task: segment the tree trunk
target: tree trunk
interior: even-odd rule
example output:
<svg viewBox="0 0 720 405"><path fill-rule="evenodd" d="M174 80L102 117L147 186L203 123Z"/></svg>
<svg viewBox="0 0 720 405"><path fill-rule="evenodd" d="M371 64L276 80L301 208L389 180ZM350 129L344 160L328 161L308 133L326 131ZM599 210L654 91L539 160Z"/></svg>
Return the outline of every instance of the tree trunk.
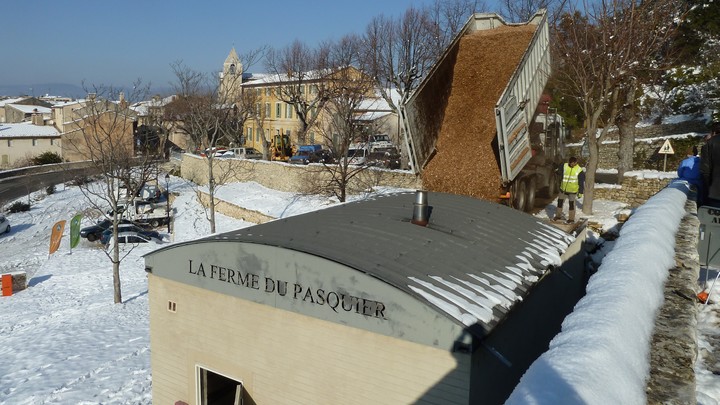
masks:
<svg viewBox="0 0 720 405"><path fill-rule="evenodd" d="M586 138L588 143L589 157L587 164L585 167L586 171L585 175L584 196L582 206L582 212L587 215L591 215L594 197L595 175L598 167L599 157L599 141L595 135L597 131L596 125L591 124L588 128Z"/></svg>
<svg viewBox="0 0 720 405"><path fill-rule="evenodd" d="M635 132L635 126L638 121L632 122L624 120L618 123L619 137L619 148L617 153L618 159L618 184L622 184L624 173L633 169L634 146Z"/></svg>
<svg viewBox="0 0 720 405"><path fill-rule="evenodd" d="M120 278L120 268L119 247L119 243L117 237L113 239L113 257L112 261L113 265L113 277L114 299L114 304L122 303L121 283ZM116 237L117 235L117 228L115 232Z"/></svg>
<svg viewBox="0 0 720 405"><path fill-rule="evenodd" d="M637 103L635 99L636 89L634 83L625 94L625 100L617 119L615 121L618 128L619 135L618 164L618 184L622 184L625 172L632 170L634 164L633 159L634 155L635 127L639 120L637 113Z"/></svg>
<svg viewBox="0 0 720 405"><path fill-rule="evenodd" d="M216 232L215 213L215 201L214 197L215 191L214 179L211 174L209 182L209 187L208 189L210 202L209 200L210 222L210 232L214 234Z"/></svg>

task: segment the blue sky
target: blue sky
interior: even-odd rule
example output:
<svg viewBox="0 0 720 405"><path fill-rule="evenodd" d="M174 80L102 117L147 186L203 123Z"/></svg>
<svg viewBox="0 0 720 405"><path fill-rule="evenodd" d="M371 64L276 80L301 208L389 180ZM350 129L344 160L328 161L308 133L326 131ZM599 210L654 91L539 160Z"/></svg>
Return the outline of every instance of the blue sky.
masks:
<svg viewBox="0 0 720 405"><path fill-rule="evenodd" d="M54 83L108 85L127 85L139 78L155 87L167 87L174 79L170 63L181 60L185 65L202 72L218 71L233 45L239 53L265 45L281 48L298 38L311 46L322 40L337 38L347 33L361 33L375 15L398 16L411 5L422 6L431 0L279 0L271 1L213 0L205 1L175 0L171 1L131 0L116 2L89 0L55 1L16 1L3 3L3 40L0 45L0 85L16 85ZM250 71L264 71L263 66L258 66Z"/></svg>

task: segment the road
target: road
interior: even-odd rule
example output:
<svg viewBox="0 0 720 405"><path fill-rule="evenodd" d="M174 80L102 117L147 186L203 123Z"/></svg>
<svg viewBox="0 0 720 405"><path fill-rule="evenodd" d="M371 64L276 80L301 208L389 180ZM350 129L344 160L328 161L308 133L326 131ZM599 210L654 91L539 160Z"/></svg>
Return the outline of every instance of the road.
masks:
<svg viewBox="0 0 720 405"><path fill-rule="evenodd" d="M90 171L88 168L79 168L75 169L70 169L47 173L25 175L0 179L0 208L8 202L27 195L35 191L41 190L53 185L57 185L71 180L77 176L85 175L89 175Z"/></svg>

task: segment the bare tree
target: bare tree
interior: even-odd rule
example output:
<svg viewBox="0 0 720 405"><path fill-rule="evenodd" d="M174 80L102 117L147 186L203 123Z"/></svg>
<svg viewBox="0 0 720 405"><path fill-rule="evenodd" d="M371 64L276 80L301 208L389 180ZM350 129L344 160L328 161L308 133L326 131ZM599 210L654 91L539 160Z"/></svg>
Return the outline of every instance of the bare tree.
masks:
<svg viewBox="0 0 720 405"><path fill-rule="evenodd" d="M472 14L488 9L484 1L458 0L436 0L426 8L427 17L426 21L428 31L430 31L435 49L434 51L435 59L440 56Z"/></svg>
<svg viewBox="0 0 720 405"><path fill-rule="evenodd" d="M633 0L600 0L594 3L584 2L580 8L575 8L561 17L555 31L554 52L558 67L558 82L560 91L575 99L583 112L585 134L589 152L589 159L587 163L586 188L583 210L586 214L592 214L595 178L599 160L599 149L624 102L622 98L624 86L632 82L643 62L639 59L649 56L642 48L654 48L654 41L662 40L657 31L664 31L662 26L644 24L643 17ZM673 21L665 21L667 28ZM655 35L645 30L656 31ZM642 38L643 42L638 42L637 38Z"/></svg>
<svg viewBox="0 0 720 405"><path fill-rule="evenodd" d="M350 184L359 182L361 174L367 171L368 166L362 161L356 163L352 158L357 157L350 153L352 143L363 141L367 130L359 125L357 119L358 112L363 102L375 94L375 80L360 69L360 38L349 35L328 46L328 60L334 67L325 79L326 91L328 98L321 116L325 118L317 125L326 145L331 145L332 154L337 157L337 163L324 163L321 167L325 175L321 179L321 184L315 184L313 191L336 196L342 203L346 200ZM365 156L368 151L367 148L354 151Z"/></svg>
<svg viewBox="0 0 720 405"><path fill-rule="evenodd" d="M618 113L615 118L615 124L618 129L619 144L618 153L618 181L622 182L626 171L632 170L633 164L635 137L635 128L641 117L640 101L642 94L642 89L652 84L660 74L675 64L675 57L667 46L677 31L676 22L684 12L682 2L666 0L647 2L629 3L619 18L625 22L632 35L628 35L625 51L634 56L635 61L631 64L619 83L620 93Z"/></svg>
<svg viewBox="0 0 720 405"><path fill-rule="evenodd" d="M233 139L242 128L238 124L237 111L234 105L235 97L233 92L220 92L220 85L216 75L206 75L191 69L180 62L176 62L172 65L177 81L176 85L177 99L166 108L167 119L173 119L178 127L190 135L197 148L203 151L209 199L206 213L212 232L216 232L215 215L215 196L218 188L234 175L232 171L233 165L223 165L216 167L217 159L216 148ZM201 182L202 176L196 176L196 180Z"/></svg>
<svg viewBox="0 0 720 405"><path fill-rule="evenodd" d="M128 106L127 100L138 99L147 95L147 88L138 81L127 98L118 90L111 87L93 86L83 108L76 110L73 125L75 129L64 134L63 150L65 156L71 156L73 160L81 159L89 161L94 172L99 174L100 180L96 182L79 181L80 189L91 206L103 213L107 212L112 222L112 242L104 251L113 265L113 277L114 303L122 303L120 276L120 263L133 248L121 252L117 236L121 213L133 203L132 199L143 185L157 173L157 156L136 149L133 134L135 118Z"/></svg>
<svg viewBox="0 0 720 405"><path fill-rule="evenodd" d="M282 50L272 50L267 54L266 65L269 71L275 75L272 82L276 83L275 94L278 99L292 106L301 123L301 127L298 132L298 143L305 143L307 133L317 120L319 115L317 112L323 109L328 97L325 77L328 73L328 47L324 43L314 49L297 40Z"/></svg>
<svg viewBox="0 0 720 405"><path fill-rule="evenodd" d="M383 97L395 112L399 114L399 108L412 90L417 86L422 78L436 58L438 46L432 35L438 30L429 30L433 25L426 10L409 7L400 19L389 18L382 15L374 17L366 29L363 42L363 52L364 64L370 73L377 81L378 87ZM392 88L399 93L400 100L394 99L391 92Z"/></svg>
<svg viewBox="0 0 720 405"><path fill-rule="evenodd" d="M505 15L510 21L517 22L523 22L528 21L539 9L547 9L548 11L550 25L554 26L559 16L565 12L569 2L568 0L503 0L501 5Z"/></svg>

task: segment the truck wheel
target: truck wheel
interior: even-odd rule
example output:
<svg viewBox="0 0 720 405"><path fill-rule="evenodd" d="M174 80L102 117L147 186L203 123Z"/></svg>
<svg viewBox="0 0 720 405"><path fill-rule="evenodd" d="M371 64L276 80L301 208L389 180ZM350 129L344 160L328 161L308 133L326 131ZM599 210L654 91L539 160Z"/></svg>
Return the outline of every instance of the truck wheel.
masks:
<svg viewBox="0 0 720 405"><path fill-rule="evenodd" d="M87 239L88 241L93 242L97 240L97 238L95 234L88 234Z"/></svg>
<svg viewBox="0 0 720 405"><path fill-rule="evenodd" d="M550 198L554 197L558 190L558 175L554 173L553 173L549 176L548 181L548 186L546 192L546 197Z"/></svg>
<svg viewBox="0 0 720 405"><path fill-rule="evenodd" d="M523 181L518 179L518 180L514 182L511 189L512 199L512 204L514 208L520 211L525 211L527 194L526 193L526 183Z"/></svg>
<svg viewBox="0 0 720 405"><path fill-rule="evenodd" d="M531 212L534 208L535 204L536 190L536 180L533 176L532 178L526 180L526 203L525 212Z"/></svg>
<svg viewBox="0 0 720 405"><path fill-rule="evenodd" d="M151 224L151 226L155 228L159 227L160 223L158 219L153 219L150 224Z"/></svg>

